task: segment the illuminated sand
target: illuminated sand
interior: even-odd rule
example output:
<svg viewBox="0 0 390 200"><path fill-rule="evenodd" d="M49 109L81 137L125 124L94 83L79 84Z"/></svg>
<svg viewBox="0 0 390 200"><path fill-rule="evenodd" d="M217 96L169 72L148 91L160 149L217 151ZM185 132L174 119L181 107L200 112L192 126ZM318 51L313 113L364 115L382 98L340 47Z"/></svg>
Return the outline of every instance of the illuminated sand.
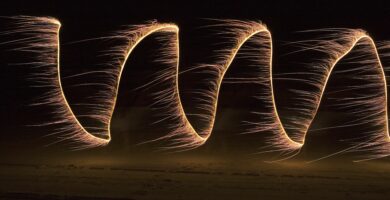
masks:
<svg viewBox="0 0 390 200"><path fill-rule="evenodd" d="M76 199L80 200L95 199L115 200L142 199L192 199L196 200L207 199L227 199L227 200L264 198L269 199L317 199L332 200L339 199L386 199L390 194L388 189L389 175L389 167L387 163L361 163L352 165L348 163L325 163L309 165L303 165L298 163L266 164L262 162L244 161L236 162L220 159L191 156L181 157L140 158L135 156L124 163L123 159L91 157L72 160L54 160L50 163L37 159L33 162L20 164L0 164L0 199L33 199L37 200L46 199Z"/></svg>

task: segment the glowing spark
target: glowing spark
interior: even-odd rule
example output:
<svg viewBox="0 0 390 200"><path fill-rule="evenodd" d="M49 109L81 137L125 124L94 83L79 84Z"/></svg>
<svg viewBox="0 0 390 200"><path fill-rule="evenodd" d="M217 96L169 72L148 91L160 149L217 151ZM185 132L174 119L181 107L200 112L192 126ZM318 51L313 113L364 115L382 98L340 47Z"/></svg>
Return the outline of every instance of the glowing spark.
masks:
<svg viewBox="0 0 390 200"><path fill-rule="evenodd" d="M127 39L127 43L114 49L111 53L121 58L118 63L114 63L115 67L97 73L105 73L109 80L105 87L105 91L101 93L102 101L91 106L97 112L89 117L99 120L103 127L90 128L90 132L79 120L80 116L76 116L68 102L62 86L62 80L59 61L60 55L60 42L59 33L61 25L59 21L52 18L20 16L14 18L19 28L2 34L10 34L24 32L29 36L22 40L26 47L19 50L36 51L42 54L36 61L28 64L42 68L44 72L36 76L49 85L45 85L49 90L38 104L44 104L51 107L55 110L53 121L42 125L59 124L63 127L53 134L59 135L62 140L70 140L78 143L77 149L107 145L111 139L110 126L117 99L118 91L124 67L133 50L147 37L156 33L164 33L163 39L169 44L160 62L168 67L160 73L155 81L146 85L161 81L170 81L172 87L155 94L163 106L170 114L167 118L176 119L179 123L173 125L173 131L162 137L155 140L165 140L170 141L170 145L163 148L185 150L192 149L200 146L208 140L214 128L219 93L225 74L245 43L252 43L259 47L258 51L251 51L244 56L250 58L259 68L257 80L238 80L238 82L252 81L261 85L266 88L260 97L269 111L257 113L263 121L251 123L255 125L247 134L269 131L273 132L268 138L267 152L280 152L284 156L281 160L286 159L298 154L305 142L305 138L318 111L329 80L338 63L354 49L363 45L362 54L374 55L374 61L360 61L360 65L369 62L367 66L377 75L373 80L372 84L381 88L383 93L370 99L363 100L355 99L351 101L357 104L346 104L345 107L360 105L372 108L371 112L380 113L365 121L381 125L381 129L368 135L366 140L336 154L348 151L359 151L367 148L375 154L367 159L383 157L390 155L388 124L387 97L387 85L384 70L374 41L363 31L346 29L331 29L321 30L332 32L331 37L325 37L320 40L305 41L295 43L304 47L302 51L311 50L326 53L328 57L306 74L313 76L307 80L298 80L317 88L311 91L294 91L305 105L297 109L298 113L288 124L283 124L279 116L274 94L272 64L273 50L271 33L263 24L256 22L246 22L235 20L222 20L224 26L229 27L228 31L222 34L229 35L234 44L232 47L221 52L217 63L198 67L208 71L217 78L209 82L210 87L201 93L201 98L205 101L200 107L206 112L201 115L207 123L205 127L197 132L188 119L181 101L178 82L179 72L179 28L174 24L153 22L145 25L135 26L128 30L120 32L111 38ZM357 113L364 116L364 110ZM286 130L294 130L290 134ZM10 41L17 43L22 41Z"/></svg>

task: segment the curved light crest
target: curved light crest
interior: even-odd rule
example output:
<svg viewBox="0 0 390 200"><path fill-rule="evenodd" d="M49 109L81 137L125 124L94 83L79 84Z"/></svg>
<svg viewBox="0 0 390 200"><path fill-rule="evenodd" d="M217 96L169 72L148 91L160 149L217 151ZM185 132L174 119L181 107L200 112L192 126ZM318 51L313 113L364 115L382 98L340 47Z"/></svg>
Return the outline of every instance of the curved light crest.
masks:
<svg viewBox="0 0 390 200"><path fill-rule="evenodd" d="M127 43L114 49L113 53L121 58L115 65L106 72L110 77L106 89L102 95L103 102L95 106L96 114L89 116L100 121L103 126L96 129L88 129L79 121L68 102L62 86L62 80L60 67L60 39L59 34L61 26L59 21L53 18L20 16L12 18L16 21L17 28L3 34L11 34L21 32L29 33L25 40L26 49L30 51L36 51L41 54L35 62L27 64L41 67L45 73L37 74L37 78L47 83L48 92L35 104L43 104L53 107L55 111L55 116L51 122L42 125L61 124L61 128L53 134L58 135L60 140L70 140L76 142L80 149L107 145L111 139L110 127L123 70L134 49L147 37L156 33L165 34L164 39L168 41L164 58L161 62L168 66L156 79L172 82L172 87L158 94L170 115L168 117L176 119L179 123L173 125L173 131L157 140L170 140L170 146L163 148L172 149L182 149L187 150L201 146L208 140L214 128L219 93L225 74L245 43L250 42L256 44L262 48L247 57L254 58L254 62L259 64L260 72L258 81L266 85L265 96L260 97L269 105L270 111L266 113L261 113L263 121L255 122L255 127L248 133L257 133L271 130L272 134L267 139L269 151L281 152L285 155L284 159L289 158L297 154L304 144L306 136L320 106L329 79L338 63L356 47L361 43L365 43L369 48L363 50L369 54L375 55L375 65L379 79L374 83L383 88L383 95L372 101L364 102L377 108L380 113L375 122L383 125L382 130L369 136L367 141L356 145L351 150L358 150L369 147L376 154L370 158L384 157L390 155L388 126L387 95L387 86L385 74L375 43L366 33L360 30L342 29L335 29L329 37L311 41L313 43L298 42L304 49L309 49L328 53L327 59L321 61L320 67L313 68L315 76L307 82L318 89L311 91L296 91L306 104L299 112L302 112L286 126L280 119L274 95L272 64L273 50L271 33L264 25L258 22L247 22L235 20L222 20L224 26L229 27L225 34L229 35L233 45L218 55L219 61L215 63L202 66L213 70L217 78L210 82L210 88L201 95L206 101L202 107L205 111L204 117L208 124L198 132L187 118L187 114L182 105L178 83L179 71L179 29L175 24L154 22L144 25L134 26L111 37L126 39ZM294 132L288 133L288 126L294 127Z"/></svg>

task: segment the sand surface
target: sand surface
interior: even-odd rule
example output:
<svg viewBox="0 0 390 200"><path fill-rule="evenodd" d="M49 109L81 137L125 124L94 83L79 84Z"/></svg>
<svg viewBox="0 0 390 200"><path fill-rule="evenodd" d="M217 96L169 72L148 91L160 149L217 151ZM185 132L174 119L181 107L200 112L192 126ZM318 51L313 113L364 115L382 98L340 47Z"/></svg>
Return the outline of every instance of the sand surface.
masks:
<svg viewBox="0 0 390 200"><path fill-rule="evenodd" d="M198 158L168 158L161 159L135 158L130 162L117 162L110 160L101 160L94 158L67 161L54 163L47 163L39 161L28 164L12 163L0 163L0 200L10 199L14 200L25 199L73 199L78 200L101 199L109 200L136 199L165 199L169 200L180 199L198 200L205 199L243 200L248 199L319 199L323 200L346 199L390 199L390 162L347 163L340 163L323 162L312 164L304 164L296 162L269 164L254 160L232 161Z"/></svg>

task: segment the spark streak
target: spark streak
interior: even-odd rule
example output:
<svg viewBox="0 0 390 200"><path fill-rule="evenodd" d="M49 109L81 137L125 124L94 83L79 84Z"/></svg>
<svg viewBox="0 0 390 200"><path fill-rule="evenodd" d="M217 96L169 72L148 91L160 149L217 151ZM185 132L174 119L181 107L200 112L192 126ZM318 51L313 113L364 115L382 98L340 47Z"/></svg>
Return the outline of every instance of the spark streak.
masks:
<svg viewBox="0 0 390 200"><path fill-rule="evenodd" d="M361 96L351 99L352 104L344 104L345 107L354 107L358 105L369 110L359 110L355 113L361 118L353 123L369 122L381 126L378 130L367 135L364 142L358 142L352 147L335 154L347 151L360 151L367 148L372 154L368 159L384 157L390 154L390 141L388 128L387 87L385 72L375 43L364 31L348 29L326 29L321 31L330 33L328 37L324 37L318 40L304 41L295 43L303 47L302 51L314 50L326 54L326 58L305 73L313 76L305 79L295 79L316 88L309 91L295 91L296 97L306 104L296 108L297 113L288 123L283 124L278 112L273 83L278 77L274 78L272 63L273 53L272 39L270 31L262 23L233 20L222 20L223 24L228 30L222 34L229 36L228 40L233 42L233 46L218 53L218 62L198 67L207 70L216 77L208 83L210 87L199 95L203 103L201 107L205 113L201 115L206 123L205 127L197 131L190 122L181 101L178 81L179 73L179 28L175 24L154 22L143 25L135 26L120 32L110 38L120 38L128 41L123 45L115 48L109 53L120 58L117 63L112 63L113 67L102 71L90 73L104 73L107 77L107 83L103 85L105 89L100 94L100 102L91 103L94 114L86 116L100 121L101 127L87 127L80 122L79 117L73 111L64 92L60 67L60 39L59 35L61 24L58 20L52 18L19 16L10 18L14 20L17 28L2 34L25 33L26 37L21 40L10 41L10 43L23 43L24 47L16 50L37 52L42 55L37 57L35 62L25 64L40 68L43 72L35 75L35 79L42 82L49 91L35 104L52 107L55 111L52 121L40 125L51 125L55 124L61 126L54 134L58 136L60 141L69 140L77 143L76 149L90 148L107 145L111 139L110 127L117 99L119 87L125 65L135 48L146 38L153 34L162 33L161 40L168 44L160 62L166 68L159 72L157 79L145 85L163 81L169 82L171 87L156 94L163 109L170 115L166 118L177 120L177 124L172 125L173 131L164 136L152 141L167 140L171 144L163 149L187 150L199 147L205 143L211 135L215 122L220 89L227 71L245 44L251 43L259 49L247 49L245 56L259 69L255 74L259 77L253 80L245 79L237 79L236 83L251 81L260 85L265 88L260 98L267 108L267 112L257 113L262 121L253 122L254 127L245 134L256 134L266 131L271 131L267 141L267 152L281 152L284 160L297 154L305 143L305 139L316 116L327 88L328 82L338 64L354 50L358 49L360 56L371 56L369 60L356 61L364 67L355 70L369 72L372 86L381 91L366 100ZM290 76L285 79L294 80ZM335 127L326 127L330 129Z"/></svg>

